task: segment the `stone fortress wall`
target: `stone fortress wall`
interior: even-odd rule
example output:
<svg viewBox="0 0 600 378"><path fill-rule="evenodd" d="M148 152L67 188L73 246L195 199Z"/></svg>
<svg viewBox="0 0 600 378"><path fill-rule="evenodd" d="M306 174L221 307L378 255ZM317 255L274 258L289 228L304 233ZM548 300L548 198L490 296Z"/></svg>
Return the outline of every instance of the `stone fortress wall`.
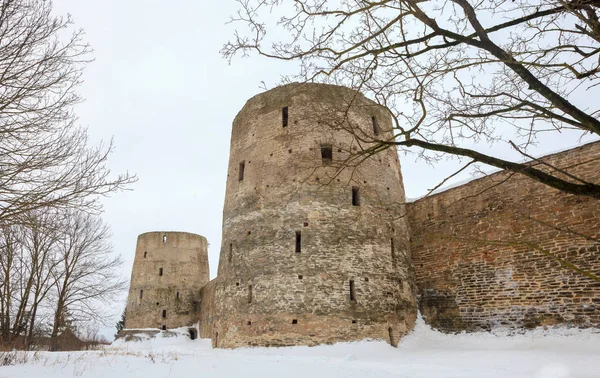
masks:
<svg viewBox="0 0 600 378"><path fill-rule="evenodd" d="M589 197L569 195L522 176L499 172L422 199L409 204L413 258L421 312L429 324L444 331L478 330L501 326L518 328L557 324L569 324L581 327L600 327L600 283L584 274L591 273L600 277L600 201ZM600 142L595 142L577 148L541 158L541 160L591 182L600 183Z"/></svg>
<svg viewBox="0 0 600 378"><path fill-rule="evenodd" d="M410 260L407 223L400 214L404 212L404 191L396 149L392 148L368 159L355 169L338 172L339 163L360 147L347 132L335 128L332 121L353 101L347 122L369 134L391 135L391 120L377 105L347 88L316 84L290 84L268 91L249 100L234 120L223 219L223 233L218 274L214 287L205 288L202 301L212 311L208 317L202 311L202 335L212 337L215 347L235 347L253 345L311 345L368 338L387 340L393 344L412 328L416 314L415 297L409 270Z"/></svg>
<svg viewBox="0 0 600 378"><path fill-rule="evenodd" d="M126 321L125 328L129 329L150 328L166 329L191 324L196 321L198 314L200 289L209 282L209 272L207 248L207 240L199 235L182 232L148 232L138 236L126 311Z"/></svg>
<svg viewBox="0 0 600 378"><path fill-rule="evenodd" d="M356 168L338 170L358 148L368 148L372 135L389 136L392 128L388 115L378 106L351 89L323 84L289 84L252 97L234 119L223 218L223 234L217 278L209 282L205 238L187 233L148 233L139 236L127 309L126 328L169 328L199 323L201 338L211 338L214 347L309 345L366 339L384 339L393 345L414 326L418 294L420 310L429 324L444 331L478 330L501 326L518 328L564 323L579 326L600 326L600 284L585 274L600 275L600 204L598 200L564 194L521 176L499 172L406 205L397 151L391 148L368 158ZM600 141L542 159L593 182L599 182ZM364 137L359 143L342 129L347 126L358 127Z"/></svg>

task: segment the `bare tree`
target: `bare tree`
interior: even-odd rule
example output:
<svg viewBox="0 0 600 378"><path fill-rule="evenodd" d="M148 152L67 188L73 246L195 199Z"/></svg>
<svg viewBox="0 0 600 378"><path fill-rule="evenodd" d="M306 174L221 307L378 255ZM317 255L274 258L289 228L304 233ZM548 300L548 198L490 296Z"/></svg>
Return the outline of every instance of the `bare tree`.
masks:
<svg viewBox="0 0 600 378"><path fill-rule="evenodd" d="M480 163L521 174L567 193L600 198L600 185L536 161L534 165L506 160L490 151L481 152L469 147L474 142L506 142L529 160L527 149L543 133L576 130L583 134L600 135L600 112L597 105L586 107L580 97L597 98L600 72L600 1L596 0L497 0L474 2L463 0L436 1L420 0L331 0L238 0L239 10L231 21L240 27L222 50L223 56L230 60L238 54L246 56L253 52L268 58L300 62L299 74L283 80L319 81L344 85L361 91L387 109L394 122L393 133L367 133L342 120L361 146L354 157L357 161L392 146L417 147L420 155L431 159L433 154L451 154L466 158L466 166Z"/></svg>
<svg viewBox="0 0 600 378"><path fill-rule="evenodd" d="M1 228L3 241L0 245L0 265L2 273L0 277L0 285L2 289L1 314L3 320L0 324L3 343L10 344L21 337L20 346L31 345L35 332L41 328L37 323L40 306L43 302L48 302L48 294L53 285L52 273L56 267L56 244L58 237L62 231L58 226L59 214L51 209L44 211L35 211L24 214L13 220L10 225L4 223Z"/></svg>
<svg viewBox="0 0 600 378"><path fill-rule="evenodd" d="M12 341L11 327L12 323L11 321L14 307L13 300L16 291L15 286L19 278L17 275L15 267L18 253L19 246L17 240L17 231L15 226L4 225L0 225L0 311L0 338L2 342L8 343Z"/></svg>
<svg viewBox="0 0 600 378"><path fill-rule="evenodd" d="M52 346L56 349L56 339L60 330L65 324L65 314L69 313L76 321L105 320L100 306L105 305L126 288L126 281L118 274L118 269L122 263L120 257L113 256L111 246L109 242L110 233L108 227L96 216L81 212L70 212L64 221L64 230L59 241L57 261L57 268L54 272L53 282L56 293L53 327L51 337L54 341Z"/></svg>
<svg viewBox="0 0 600 378"><path fill-rule="evenodd" d="M112 178L105 162L112 148L112 144L88 147L87 130L77 127L74 106L82 99L75 90L81 79L82 71L89 60L89 47L82 42L82 30L72 30L72 19L52 16L52 1L32 0L3 0L0 4L0 221L9 220L33 210L44 208L77 208L92 211L99 209L98 196L122 189L136 178L127 174Z"/></svg>
<svg viewBox="0 0 600 378"><path fill-rule="evenodd" d="M36 324L38 313L40 306L47 298L53 285L52 275L58 262L56 257L58 240L60 233L59 213L50 210L48 211L37 211L29 213L24 217L24 237L22 242L29 256L29 275L27 288L28 292L25 302L29 307L27 311L29 323L28 326L26 345L32 345L34 334L37 329Z"/></svg>

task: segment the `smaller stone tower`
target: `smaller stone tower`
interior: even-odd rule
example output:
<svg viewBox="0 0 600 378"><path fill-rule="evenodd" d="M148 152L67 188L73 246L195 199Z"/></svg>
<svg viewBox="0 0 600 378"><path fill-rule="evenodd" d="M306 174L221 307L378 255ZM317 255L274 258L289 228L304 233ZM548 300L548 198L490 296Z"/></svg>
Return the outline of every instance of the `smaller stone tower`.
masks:
<svg viewBox="0 0 600 378"><path fill-rule="evenodd" d="M209 281L209 270L207 248L207 240L202 236L184 232L148 232L138 236L127 304L125 329L158 328L165 329L186 326L192 323L197 319L199 290Z"/></svg>

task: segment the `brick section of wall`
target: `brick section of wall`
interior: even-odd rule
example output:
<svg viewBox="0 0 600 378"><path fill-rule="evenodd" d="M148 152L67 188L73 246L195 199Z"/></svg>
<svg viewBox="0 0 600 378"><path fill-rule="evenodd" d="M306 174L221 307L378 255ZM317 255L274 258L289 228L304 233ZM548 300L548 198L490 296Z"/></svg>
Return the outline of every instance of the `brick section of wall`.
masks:
<svg viewBox="0 0 600 378"><path fill-rule="evenodd" d="M408 229L405 217L404 192L396 149L389 149L366 160L356 168L338 172L338 165L361 147L351 135L332 124L340 120L350 100L354 100L345 125L360 128L367 135L374 133L372 117L376 117L378 131L389 134L391 127L390 117L375 104L355 92L343 87L314 84L291 84L268 91L249 100L237 116L233 125L223 221L223 233L218 276L202 293L201 320L202 336L210 335L217 347L301 345L311 345L368 338L391 340L392 344L413 327L416 312L415 291L412 284ZM359 188L360 206L352 205L353 187ZM332 159L323 159L322 146L331 147ZM287 107L287 126L283 126L283 107ZM301 240L300 252L295 251L298 232ZM394 253L390 250L394 238ZM351 289L356 297L351 299Z"/></svg>
<svg viewBox="0 0 600 378"><path fill-rule="evenodd" d="M421 311L431 325L446 331L489 329L496 326L519 327L531 327L550 324L567 323L583 327L600 326L600 283L564 265L570 264L586 272L600 276L600 201L591 198L568 195L521 176L499 172L432 196L417 201L408 205L411 230L411 244ZM596 183L600 182L600 141L571 150L548 156L542 159L577 176Z"/></svg>
<svg viewBox="0 0 600 378"><path fill-rule="evenodd" d="M199 235L182 232L149 232L138 236L126 312L126 328L172 328L190 325L197 320L199 309L199 290L209 282L209 271L207 249L207 240Z"/></svg>

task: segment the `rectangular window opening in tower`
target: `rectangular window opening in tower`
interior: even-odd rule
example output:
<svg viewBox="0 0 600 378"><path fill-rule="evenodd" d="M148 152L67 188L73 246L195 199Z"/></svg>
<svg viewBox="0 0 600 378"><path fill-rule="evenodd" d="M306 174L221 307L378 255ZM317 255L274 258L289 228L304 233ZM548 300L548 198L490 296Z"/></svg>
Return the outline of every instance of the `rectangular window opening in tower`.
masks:
<svg viewBox="0 0 600 378"><path fill-rule="evenodd" d="M350 294L350 301L356 301L355 286L354 280L350 280L349 282Z"/></svg>
<svg viewBox="0 0 600 378"><path fill-rule="evenodd" d="M355 186L353 186L352 189L352 205L355 206L360 206L361 201L360 200L360 188Z"/></svg>
<svg viewBox="0 0 600 378"><path fill-rule="evenodd" d="M239 181L243 181L244 177L245 165L245 161L243 161L239 163L239 178L238 176Z"/></svg>
<svg viewBox="0 0 600 378"><path fill-rule="evenodd" d="M377 120L375 116L372 116L371 118L372 122L373 132L375 136L378 136L380 133L380 128L378 124Z"/></svg>
<svg viewBox="0 0 600 378"><path fill-rule="evenodd" d="M144 258L148 257L147 256L147 252L144 252Z"/></svg>
<svg viewBox="0 0 600 378"><path fill-rule="evenodd" d="M391 240L390 245L391 249L391 253L392 261L395 261L395 247L394 238L389 239Z"/></svg>
<svg viewBox="0 0 600 378"><path fill-rule="evenodd" d="M295 234L296 237L295 250L296 253L300 253L301 251L301 231L296 231Z"/></svg>
<svg viewBox="0 0 600 378"><path fill-rule="evenodd" d="M232 261L233 245L232 243L231 243L229 244L228 259L228 263L232 264L231 263Z"/></svg>
<svg viewBox="0 0 600 378"><path fill-rule="evenodd" d="M325 164L330 164L332 161L332 146L328 144L323 144L325 145L321 145L321 152L322 162Z"/></svg>
<svg viewBox="0 0 600 378"><path fill-rule="evenodd" d="M178 290L176 293L176 299L180 299L180 294Z"/></svg>
<svg viewBox="0 0 600 378"><path fill-rule="evenodd" d="M140 290L140 297L139 295L140 300L143 299L143 290Z"/></svg>
<svg viewBox="0 0 600 378"><path fill-rule="evenodd" d="M159 276L163 276L163 268L159 268Z"/></svg>
<svg viewBox="0 0 600 378"><path fill-rule="evenodd" d="M163 243L166 243L167 241L167 236L165 235L163 235Z"/></svg>
<svg viewBox="0 0 600 378"><path fill-rule="evenodd" d="M284 128L288 126L288 107L286 106L282 108L282 127L284 127Z"/></svg>
<svg viewBox="0 0 600 378"><path fill-rule="evenodd" d="M166 310L162 310L162 318L166 318Z"/></svg>
<svg viewBox="0 0 600 378"><path fill-rule="evenodd" d="M252 285L249 285L248 288L248 303L252 303L253 295L252 289Z"/></svg>

